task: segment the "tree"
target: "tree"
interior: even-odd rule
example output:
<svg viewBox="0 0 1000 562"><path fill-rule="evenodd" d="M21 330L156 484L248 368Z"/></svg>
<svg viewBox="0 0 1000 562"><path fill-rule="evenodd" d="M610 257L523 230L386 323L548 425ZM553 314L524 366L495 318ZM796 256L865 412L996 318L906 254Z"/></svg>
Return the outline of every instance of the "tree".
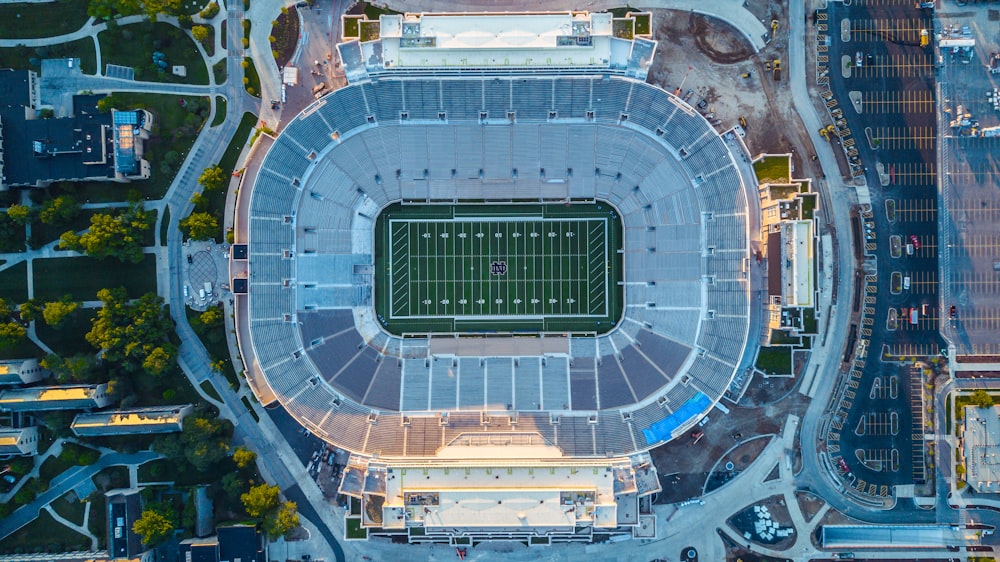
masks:
<svg viewBox="0 0 1000 562"><path fill-rule="evenodd" d="M143 361L142 365L146 372L154 376L160 376L169 370L174 364L176 350L172 344L166 343L151 350Z"/></svg>
<svg viewBox="0 0 1000 562"><path fill-rule="evenodd" d="M278 487L264 483L250 488L249 491L241 495L240 498L248 515L255 518L263 518L279 506L279 497L280 491Z"/></svg>
<svg viewBox="0 0 1000 562"><path fill-rule="evenodd" d="M243 469L254 464L257 457L256 453L253 451L244 447L238 447L234 452L233 459L239 469Z"/></svg>
<svg viewBox="0 0 1000 562"><path fill-rule="evenodd" d="M18 312L22 321L29 322L35 320L41 311L40 308L34 299L30 299L18 307Z"/></svg>
<svg viewBox="0 0 1000 562"><path fill-rule="evenodd" d="M223 314L218 307L213 307L208 309L199 316L200 322L204 328L209 329L221 326L223 322Z"/></svg>
<svg viewBox="0 0 1000 562"><path fill-rule="evenodd" d="M226 181L226 174L217 164L204 169L198 180L201 185L207 190L211 191L221 189L224 185Z"/></svg>
<svg viewBox="0 0 1000 562"><path fill-rule="evenodd" d="M153 545L158 544L168 537L174 530L174 526L170 519L158 511L150 509L146 509L133 525L132 530L142 538L142 542L147 545Z"/></svg>
<svg viewBox="0 0 1000 562"><path fill-rule="evenodd" d="M43 204L39 214L39 218L43 224L58 225L62 225L68 223L79 215L81 211L81 206L75 199L69 196L63 195L47 201Z"/></svg>
<svg viewBox="0 0 1000 562"><path fill-rule="evenodd" d="M263 525L265 532L269 537L274 538L284 535L293 529L299 526L299 520L297 512L297 504L294 502L286 501L281 508L271 513L265 520Z"/></svg>
<svg viewBox="0 0 1000 562"><path fill-rule="evenodd" d="M994 398L985 389L978 389L973 394L971 398L971 404L983 408L988 408L994 406Z"/></svg>
<svg viewBox="0 0 1000 562"><path fill-rule="evenodd" d="M17 224L24 226L31 221L33 213L32 208L24 205L14 204L7 208L7 216Z"/></svg>
<svg viewBox="0 0 1000 562"><path fill-rule="evenodd" d="M44 304L42 312L45 323L56 329L62 328L67 318L75 312L79 307L79 303L72 301L71 295L66 295L58 301L49 302Z"/></svg>
<svg viewBox="0 0 1000 562"><path fill-rule="evenodd" d="M27 332L25 328L16 322L8 322L6 323L0 323L0 349L15 345L21 341L26 337Z"/></svg>
<svg viewBox="0 0 1000 562"><path fill-rule="evenodd" d="M196 469L205 473L212 465L226 457L229 447L227 441L224 437L222 424L216 419L210 419L206 417L199 417L186 420L182 432L182 440L185 444L185 457Z"/></svg>
<svg viewBox="0 0 1000 562"><path fill-rule="evenodd" d="M8 319L11 315L11 310L5 299L0 298L0 320Z"/></svg>
<svg viewBox="0 0 1000 562"><path fill-rule="evenodd" d="M100 19L113 21L115 17L120 17L140 14L143 10L139 0L90 0L88 7L88 15Z"/></svg>
<svg viewBox="0 0 1000 562"><path fill-rule="evenodd" d="M48 355L40 361L40 365L54 374L60 383L79 382L104 382L98 377L103 373L96 368L96 361L92 354L79 354L65 358L53 353Z"/></svg>
<svg viewBox="0 0 1000 562"><path fill-rule="evenodd" d="M141 262L143 258L142 243L143 233L151 228L153 216L145 210L141 203L134 203L123 212L114 215L101 213L96 214L91 217L90 229L82 235L76 236L71 232L64 233L60 240L60 245L66 248L84 252L99 259L114 257L122 261Z"/></svg>
<svg viewBox="0 0 1000 562"><path fill-rule="evenodd" d="M92 324L92 329L84 336L88 342L101 352L102 358L114 362L121 362L127 371L137 373L145 369L145 360L155 349L160 348L172 358L176 351L167 341L167 335L173 331L173 324L164 306L163 300L154 293L145 294L134 302L130 302L126 291L122 288L115 289L103 289L96 294L103 304Z"/></svg>
<svg viewBox="0 0 1000 562"><path fill-rule="evenodd" d="M222 489L228 497L235 499L240 497L244 489L245 483L240 477L238 473L232 472L228 472L222 477L221 482Z"/></svg>
<svg viewBox="0 0 1000 562"><path fill-rule="evenodd" d="M196 192L192 197L190 201L195 205L195 211L202 212L207 210L210 204L209 198L202 194Z"/></svg>
<svg viewBox="0 0 1000 562"><path fill-rule="evenodd" d="M199 240L205 240L213 238L218 234L219 230L218 224L216 218L212 215L206 212L195 212L180 221L179 226L188 239Z"/></svg>
<svg viewBox="0 0 1000 562"><path fill-rule="evenodd" d="M209 36L209 27L202 25L196 25L192 27L191 32L194 39L200 42L204 43Z"/></svg>

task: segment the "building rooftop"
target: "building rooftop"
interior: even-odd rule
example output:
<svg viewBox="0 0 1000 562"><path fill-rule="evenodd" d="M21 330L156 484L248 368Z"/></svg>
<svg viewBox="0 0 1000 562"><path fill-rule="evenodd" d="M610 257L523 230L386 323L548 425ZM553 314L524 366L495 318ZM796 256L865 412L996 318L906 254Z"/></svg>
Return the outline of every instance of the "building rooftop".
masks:
<svg viewBox="0 0 1000 562"><path fill-rule="evenodd" d="M993 406L989 408L981 408L974 406L964 406L964 449L966 465L966 482L980 493L989 492L1000 492L1000 406Z"/></svg>
<svg viewBox="0 0 1000 562"><path fill-rule="evenodd" d="M784 306L801 307L812 307L815 289L814 268L815 263L813 220L800 220L782 222L782 243L781 261L784 265L782 269L783 301Z"/></svg>
<svg viewBox="0 0 1000 562"><path fill-rule="evenodd" d="M32 409L37 410L60 409L79 409L105 406L111 401L107 395L107 384L99 385L80 385L46 386L4 390L0 392L0 409L15 410Z"/></svg>
<svg viewBox="0 0 1000 562"><path fill-rule="evenodd" d="M339 45L349 78L363 76L356 67L363 64L370 71L431 68L454 70L469 68L523 69L532 68L617 69L644 78L656 43L648 39L616 36L611 12L536 12L532 13L416 13L381 15L378 22L364 21L350 22L359 29L360 45L350 43ZM368 31L377 27L377 33Z"/></svg>
<svg viewBox="0 0 1000 562"><path fill-rule="evenodd" d="M162 406L112 411L88 413L77 415L71 425L74 432L79 435L142 433L159 433L179 431L182 429L182 421L193 409L193 405Z"/></svg>

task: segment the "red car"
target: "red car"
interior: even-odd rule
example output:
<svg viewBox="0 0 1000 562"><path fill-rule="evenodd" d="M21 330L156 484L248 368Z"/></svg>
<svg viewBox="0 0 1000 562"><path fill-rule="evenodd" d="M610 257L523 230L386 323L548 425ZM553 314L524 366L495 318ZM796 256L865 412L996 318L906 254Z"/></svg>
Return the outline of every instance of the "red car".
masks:
<svg viewBox="0 0 1000 562"><path fill-rule="evenodd" d="M910 240L915 250L919 250L920 249L921 245L917 236L915 235L910 235Z"/></svg>

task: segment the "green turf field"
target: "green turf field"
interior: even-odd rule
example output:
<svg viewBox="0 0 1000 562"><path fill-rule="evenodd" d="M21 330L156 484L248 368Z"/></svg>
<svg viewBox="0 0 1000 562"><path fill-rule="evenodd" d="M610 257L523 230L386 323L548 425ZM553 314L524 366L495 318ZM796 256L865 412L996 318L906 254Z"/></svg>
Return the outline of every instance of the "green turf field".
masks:
<svg viewBox="0 0 1000 562"><path fill-rule="evenodd" d="M392 205L381 213L376 223L375 260L377 274L375 282L376 312L384 327L394 333L513 331L548 332L606 332L616 324L622 313L621 260L621 219L609 204L587 204L563 205Z"/></svg>

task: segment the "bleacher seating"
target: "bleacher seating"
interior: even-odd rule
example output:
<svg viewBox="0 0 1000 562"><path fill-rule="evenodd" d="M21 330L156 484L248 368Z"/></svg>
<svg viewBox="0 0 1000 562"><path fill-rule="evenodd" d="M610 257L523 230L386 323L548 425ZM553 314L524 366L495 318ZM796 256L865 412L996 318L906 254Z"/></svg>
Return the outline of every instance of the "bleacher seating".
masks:
<svg viewBox="0 0 1000 562"><path fill-rule="evenodd" d="M390 455L429 455L461 434L488 431L534 431L569 455L622 454L649 447L642 431L676 411L702 391L715 400L725 390L742 355L748 332L749 291L741 269L747 253L745 186L728 147L704 119L679 99L650 85L620 77L382 78L337 90L291 121L266 155L252 190L250 225L250 327L258 362L286 408L322 437L352 451ZM608 335L570 338L569 354L540 357L432 357L427 339L400 338L383 333L370 315L371 275L323 273L324 264L362 264L371 259L371 231L378 209L393 201L509 198L554 199L607 199L619 209L625 226L626 310L621 324ZM516 427L504 421L507 408L518 411ZM450 412L446 425L429 412ZM485 424L481 411L495 414ZM679 431L694 420L680 420Z"/></svg>

